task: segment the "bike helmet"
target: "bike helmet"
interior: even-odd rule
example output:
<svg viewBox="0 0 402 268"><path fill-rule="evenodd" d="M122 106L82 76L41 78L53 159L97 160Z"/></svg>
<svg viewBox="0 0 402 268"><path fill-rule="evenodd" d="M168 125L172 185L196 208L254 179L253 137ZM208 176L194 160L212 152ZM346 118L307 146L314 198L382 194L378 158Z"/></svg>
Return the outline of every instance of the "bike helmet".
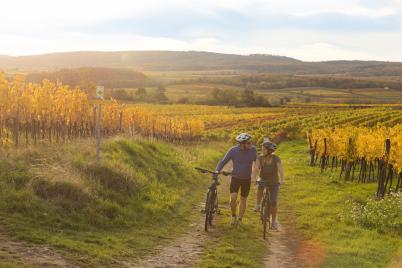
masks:
<svg viewBox="0 0 402 268"><path fill-rule="evenodd" d="M263 145L266 149L274 151L277 149L277 145L275 143L268 141L266 141L262 143L262 147Z"/></svg>
<svg viewBox="0 0 402 268"><path fill-rule="evenodd" d="M240 134L236 137L236 141L240 143L245 142L251 140L252 136L246 133L242 133Z"/></svg>

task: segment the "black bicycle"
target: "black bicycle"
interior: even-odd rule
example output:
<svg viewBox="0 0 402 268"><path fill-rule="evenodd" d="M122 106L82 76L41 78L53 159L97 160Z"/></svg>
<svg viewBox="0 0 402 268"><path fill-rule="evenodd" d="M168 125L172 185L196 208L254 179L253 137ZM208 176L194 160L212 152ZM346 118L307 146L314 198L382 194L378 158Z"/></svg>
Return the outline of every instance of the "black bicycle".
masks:
<svg viewBox="0 0 402 268"><path fill-rule="evenodd" d="M271 205L270 192L268 187L265 187L262 200L261 203L260 215L263 226L263 235L264 241L266 238L267 232L270 227L271 223L270 218L271 209Z"/></svg>
<svg viewBox="0 0 402 268"><path fill-rule="evenodd" d="M221 174L225 176L232 174L224 171L219 173L215 172L205 169L197 167L195 169L202 173L207 174L211 174L213 179L211 184L208 188L208 191L206 196L205 207L205 232L207 232L209 226L212 226L212 222L215 214L218 210L218 195L217 186L219 185L218 176L219 175Z"/></svg>

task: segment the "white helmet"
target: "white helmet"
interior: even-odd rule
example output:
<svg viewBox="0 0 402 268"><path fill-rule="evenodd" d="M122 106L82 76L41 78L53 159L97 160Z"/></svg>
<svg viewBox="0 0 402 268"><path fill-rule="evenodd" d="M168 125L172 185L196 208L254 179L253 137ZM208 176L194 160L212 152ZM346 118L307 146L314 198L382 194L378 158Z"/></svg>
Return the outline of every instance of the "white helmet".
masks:
<svg viewBox="0 0 402 268"><path fill-rule="evenodd" d="M246 133L242 133L240 134L236 137L236 141L240 143L245 142L251 140L252 136Z"/></svg>

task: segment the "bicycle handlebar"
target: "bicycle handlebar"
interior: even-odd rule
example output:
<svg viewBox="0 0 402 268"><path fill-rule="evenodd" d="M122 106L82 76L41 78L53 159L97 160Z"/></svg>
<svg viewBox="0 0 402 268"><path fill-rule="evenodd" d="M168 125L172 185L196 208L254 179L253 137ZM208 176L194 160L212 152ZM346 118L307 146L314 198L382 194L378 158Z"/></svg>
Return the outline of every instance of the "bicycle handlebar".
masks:
<svg viewBox="0 0 402 268"><path fill-rule="evenodd" d="M205 174L207 173L215 175L219 175L221 174L225 176L231 175L233 173L229 172L222 171L220 172L210 171L210 170L198 167L195 167L196 170L200 172Z"/></svg>

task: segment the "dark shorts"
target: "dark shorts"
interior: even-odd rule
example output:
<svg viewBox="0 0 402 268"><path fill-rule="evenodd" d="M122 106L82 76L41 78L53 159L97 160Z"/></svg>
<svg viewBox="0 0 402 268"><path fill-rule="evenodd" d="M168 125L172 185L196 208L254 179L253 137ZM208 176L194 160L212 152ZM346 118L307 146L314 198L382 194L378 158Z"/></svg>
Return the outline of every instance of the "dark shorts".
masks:
<svg viewBox="0 0 402 268"><path fill-rule="evenodd" d="M273 184L273 185L265 183L267 182L263 180L259 180L261 181L258 181L258 189L262 190L266 187L267 187L270 193L271 206L277 206L277 201L279 190L279 183Z"/></svg>
<svg viewBox="0 0 402 268"><path fill-rule="evenodd" d="M250 190L251 183L251 179L241 179L233 177L232 176L230 187L230 193L238 193L240 188L241 194L241 196L247 198L249 194Z"/></svg>

